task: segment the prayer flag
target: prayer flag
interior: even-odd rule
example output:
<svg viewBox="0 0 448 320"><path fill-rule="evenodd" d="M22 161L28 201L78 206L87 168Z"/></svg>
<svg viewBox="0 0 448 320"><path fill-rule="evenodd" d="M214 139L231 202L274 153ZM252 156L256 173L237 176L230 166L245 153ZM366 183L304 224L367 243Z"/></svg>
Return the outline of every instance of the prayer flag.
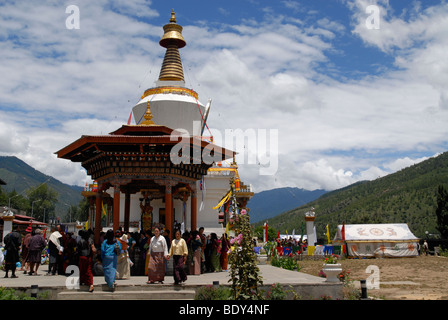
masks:
<svg viewBox="0 0 448 320"><path fill-rule="evenodd" d="M326 232L328 243L330 243L331 242L330 237L329 229L329 225L327 223L326 228Z"/></svg>
<svg viewBox="0 0 448 320"><path fill-rule="evenodd" d="M103 216L106 216L106 211L104 207L104 203L102 203L102 206Z"/></svg>
<svg viewBox="0 0 448 320"><path fill-rule="evenodd" d="M229 200L231 195L231 191L230 190L214 208L213 206L213 210L217 209L221 207L222 207L223 204Z"/></svg>
<svg viewBox="0 0 448 320"><path fill-rule="evenodd" d="M128 119L127 125L130 125L131 124L132 114L132 109L130 115Z"/></svg>
<svg viewBox="0 0 448 320"><path fill-rule="evenodd" d="M269 223L265 222L264 229L264 242L268 242L268 224Z"/></svg>
<svg viewBox="0 0 448 320"><path fill-rule="evenodd" d="M344 221L341 229L341 232L342 240L345 241L345 223Z"/></svg>

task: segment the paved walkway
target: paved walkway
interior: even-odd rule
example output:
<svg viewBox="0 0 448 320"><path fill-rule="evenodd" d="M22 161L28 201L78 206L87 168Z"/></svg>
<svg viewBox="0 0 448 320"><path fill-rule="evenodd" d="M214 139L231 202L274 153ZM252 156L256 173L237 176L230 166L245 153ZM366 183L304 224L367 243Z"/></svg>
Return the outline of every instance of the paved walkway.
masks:
<svg viewBox="0 0 448 320"><path fill-rule="evenodd" d="M23 272L17 271L16 274L19 278L4 278L5 272L0 270L0 286L4 287L21 288L29 288L33 285L37 285L41 288L50 287L65 287L67 283L71 283L70 277L56 275L54 276L45 276L47 265L40 269L37 276L24 275ZM269 265L259 265L260 271L264 285L270 285L274 283L287 284L306 284L317 285L325 283L325 279L299 272L287 270ZM222 272L208 273L197 275L188 275L188 279L185 285L211 285L215 281L219 281L219 284L227 285L230 278L229 272L223 271ZM133 276L129 279L116 281L118 286L135 286L146 285L147 276ZM94 276L94 285L106 285L104 277L100 276ZM173 276L165 276L165 285L172 285L173 281Z"/></svg>

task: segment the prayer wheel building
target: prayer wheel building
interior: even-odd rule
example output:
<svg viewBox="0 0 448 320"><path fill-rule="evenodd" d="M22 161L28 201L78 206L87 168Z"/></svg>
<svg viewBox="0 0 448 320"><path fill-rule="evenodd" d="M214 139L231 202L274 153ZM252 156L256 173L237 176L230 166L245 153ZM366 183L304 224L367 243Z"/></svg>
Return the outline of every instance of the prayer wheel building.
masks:
<svg viewBox="0 0 448 320"><path fill-rule="evenodd" d="M156 87L145 90L140 100L132 109L136 125L124 125L108 135L90 136L83 136L55 153L61 158L80 163L95 183L84 190L83 194L90 202L89 226L95 230L95 242L99 242L99 233L103 227L117 229L121 227L126 231L147 230L157 225L172 231L179 227L185 230L196 230L202 226L210 230L223 230L222 224L218 222L218 211L212 209L229 189L229 180L234 177L234 167L217 169L217 162L234 159L235 153L202 138L202 133L206 124L208 108L198 101L198 93L185 87L182 64L178 50L187 44L182 35L182 27L178 25L173 10L169 23L164 26L164 34L159 43L166 51ZM244 205L253 194L247 186L241 197Z"/></svg>

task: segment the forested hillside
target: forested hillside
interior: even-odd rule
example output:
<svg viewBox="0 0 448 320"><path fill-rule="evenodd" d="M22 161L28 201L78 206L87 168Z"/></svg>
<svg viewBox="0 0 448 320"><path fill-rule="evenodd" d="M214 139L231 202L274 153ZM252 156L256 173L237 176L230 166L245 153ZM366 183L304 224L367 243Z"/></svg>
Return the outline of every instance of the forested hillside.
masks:
<svg viewBox="0 0 448 320"><path fill-rule="evenodd" d="M330 232L333 236L337 225L345 221L346 224L363 223L392 223L396 222L407 223L416 236L425 237L425 230L432 234L437 233L436 226L436 217L435 213L437 189L439 185L448 185L448 152L384 177L371 181L360 182L325 194L318 199L307 204L279 215L269 220L269 225L279 230L283 233L289 230L298 229L304 221L304 213L314 206L316 213L316 225L318 238L322 238L327 224L329 224Z"/></svg>

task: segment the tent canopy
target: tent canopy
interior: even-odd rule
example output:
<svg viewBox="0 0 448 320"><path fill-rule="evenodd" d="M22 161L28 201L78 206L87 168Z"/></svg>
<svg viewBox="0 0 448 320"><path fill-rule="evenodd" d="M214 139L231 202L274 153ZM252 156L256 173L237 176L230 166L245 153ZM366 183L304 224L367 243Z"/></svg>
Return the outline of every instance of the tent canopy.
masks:
<svg viewBox="0 0 448 320"><path fill-rule="evenodd" d="M347 244L347 252L348 256L357 257L410 257L418 255L417 244L419 239L411 232L407 224L403 223L396 223L394 224L356 224L344 226L345 234L345 241L343 240L342 225L339 225L333 242L335 244Z"/></svg>
<svg viewBox="0 0 448 320"><path fill-rule="evenodd" d="M410 230L406 223L397 223L393 224L357 224L345 225L345 242L356 241L356 242L363 241L400 241L406 242L410 240L417 241L418 239ZM337 231L333 242L338 242L342 241L342 225L338 225Z"/></svg>

